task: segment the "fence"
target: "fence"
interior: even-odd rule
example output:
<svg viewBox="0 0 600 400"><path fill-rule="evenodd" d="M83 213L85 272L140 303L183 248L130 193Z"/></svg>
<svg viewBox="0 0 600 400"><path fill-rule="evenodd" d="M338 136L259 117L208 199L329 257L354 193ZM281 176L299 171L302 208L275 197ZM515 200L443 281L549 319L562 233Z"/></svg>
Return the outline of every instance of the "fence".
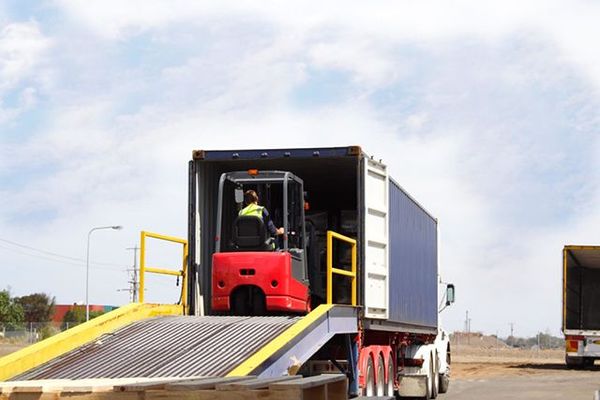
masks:
<svg viewBox="0 0 600 400"><path fill-rule="evenodd" d="M24 323L20 326L16 327L12 326L6 326L0 322L0 343L11 344L32 344L65 330L73 327L79 324L78 322L38 322Z"/></svg>

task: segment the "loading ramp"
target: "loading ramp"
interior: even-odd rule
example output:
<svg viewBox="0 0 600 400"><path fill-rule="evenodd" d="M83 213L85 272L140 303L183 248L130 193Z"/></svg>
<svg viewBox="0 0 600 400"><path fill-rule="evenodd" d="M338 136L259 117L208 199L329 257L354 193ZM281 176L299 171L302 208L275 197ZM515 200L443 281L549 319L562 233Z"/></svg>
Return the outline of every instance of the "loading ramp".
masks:
<svg viewBox="0 0 600 400"><path fill-rule="evenodd" d="M20 352L27 353L29 347L0 360L0 365L5 365L3 380L127 378L238 376L254 375L262 378L295 374L300 365L306 361L336 334L349 334L358 332L358 307L328 304L320 306L305 316L241 317L209 316L203 317L176 315L137 317L121 312L122 318L133 321L116 329L108 327L103 333L94 320L79 326L79 334L91 338L87 343L75 347L46 360L42 359L28 369L16 368L20 361ZM44 341L30 347L36 346L49 354L60 353L52 349L57 337L44 348ZM86 335L86 329L93 329L96 335ZM102 317L110 320L110 313ZM130 313L141 313L139 308ZM56 336L70 333L66 331Z"/></svg>

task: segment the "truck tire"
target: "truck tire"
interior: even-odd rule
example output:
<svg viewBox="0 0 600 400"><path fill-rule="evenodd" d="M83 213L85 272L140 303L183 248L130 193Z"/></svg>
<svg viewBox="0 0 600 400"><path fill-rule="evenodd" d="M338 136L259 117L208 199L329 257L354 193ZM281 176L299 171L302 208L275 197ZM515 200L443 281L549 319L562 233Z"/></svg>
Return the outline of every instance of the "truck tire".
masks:
<svg viewBox="0 0 600 400"><path fill-rule="evenodd" d="M425 399L432 399L433 397L433 381L435 376L433 373L433 363L431 359L430 358L427 370L426 381L426 394L424 398Z"/></svg>
<svg viewBox="0 0 600 400"><path fill-rule="evenodd" d="M376 389L375 376L375 371L374 366L373 359L369 354L367 365L365 377L365 386L363 390L363 396L375 396Z"/></svg>
<svg viewBox="0 0 600 400"><path fill-rule="evenodd" d="M430 354L430 365L431 387L431 399L437 398L438 392L438 385L439 381L438 376L438 369L439 371L438 364L437 353L435 352Z"/></svg>
<svg viewBox="0 0 600 400"><path fill-rule="evenodd" d="M571 357L567 355L565 357L565 361L567 368L572 369L579 369L583 368L584 364L584 360L583 357Z"/></svg>
<svg viewBox="0 0 600 400"><path fill-rule="evenodd" d="M439 393L445 393L448 391L450 380L449 376L446 372L445 374L440 374L439 377Z"/></svg>
<svg viewBox="0 0 600 400"><path fill-rule="evenodd" d="M446 368L444 373L439 373L439 384L438 382L439 387L438 389L439 393L445 393L448 391L450 380L450 375L451 355L450 344L448 344L445 355L446 359L445 360Z"/></svg>
<svg viewBox="0 0 600 400"><path fill-rule="evenodd" d="M386 387L385 376L385 367L384 360L381 354L378 357L377 377L376 388L376 396L384 396L385 394Z"/></svg>
<svg viewBox="0 0 600 400"><path fill-rule="evenodd" d="M394 361L391 352L388 357L387 379L386 383L386 387L385 396L394 396L394 384L395 378L394 365Z"/></svg>

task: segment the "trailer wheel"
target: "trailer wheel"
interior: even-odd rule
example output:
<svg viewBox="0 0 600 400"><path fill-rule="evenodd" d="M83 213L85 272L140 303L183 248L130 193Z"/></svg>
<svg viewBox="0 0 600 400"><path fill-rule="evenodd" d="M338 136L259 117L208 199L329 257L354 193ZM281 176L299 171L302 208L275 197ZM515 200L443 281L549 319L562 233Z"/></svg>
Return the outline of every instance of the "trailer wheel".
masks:
<svg viewBox="0 0 600 400"><path fill-rule="evenodd" d="M392 356L392 353L389 353L388 358L387 376L385 397L386 396L394 396L394 383L395 379L394 366L394 360Z"/></svg>
<svg viewBox="0 0 600 400"><path fill-rule="evenodd" d="M567 355L566 357L565 355L565 361L567 368L572 369L579 369L583 368L583 366L584 362L583 357L571 357Z"/></svg>
<svg viewBox="0 0 600 400"><path fill-rule="evenodd" d="M375 384L375 371L374 367L373 358L369 355L367 364L366 373L365 387L363 390L364 396L374 396L376 387Z"/></svg>
<svg viewBox="0 0 600 400"><path fill-rule="evenodd" d="M446 356L446 372L442 374L439 374L439 393L445 393L448 391L450 380L450 369L451 359L450 346L449 344L447 349Z"/></svg>
<svg viewBox="0 0 600 400"><path fill-rule="evenodd" d="M431 390L431 394L430 398L433 399L437 398L438 392L438 381L439 383L438 374L438 369L439 371L438 364L437 353L435 352L430 354L430 362Z"/></svg>
<svg viewBox="0 0 600 400"><path fill-rule="evenodd" d="M425 399L431 399L435 398L434 395L434 377L435 379L433 360L430 353L429 365L428 363L428 365L426 379L426 394L424 398Z"/></svg>
<svg viewBox="0 0 600 400"><path fill-rule="evenodd" d="M439 375L439 393L445 393L447 392L449 387L450 379L447 373L446 373Z"/></svg>
<svg viewBox="0 0 600 400"><path fill-rule="evenodd" d="M382 355L381 354L378 356L377 377L376 375L377 380L376 385L376 395L379 396L384 396L385 394L386 386L385 379L385 375L384 360Z"/></svg>

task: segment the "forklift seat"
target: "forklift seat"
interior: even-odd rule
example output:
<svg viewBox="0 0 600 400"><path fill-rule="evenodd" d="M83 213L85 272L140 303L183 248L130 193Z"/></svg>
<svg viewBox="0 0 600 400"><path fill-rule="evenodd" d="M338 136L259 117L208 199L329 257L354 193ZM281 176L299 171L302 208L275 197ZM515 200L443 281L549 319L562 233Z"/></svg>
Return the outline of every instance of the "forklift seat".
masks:
<svg viewBox="0 0 600 400"><path fill-rule="evenodd" d="M267 233L266 226L261 218L254 216L238 216L234 222L232 240L235 249L243 251L274 251L273 240Z"/></svg>

